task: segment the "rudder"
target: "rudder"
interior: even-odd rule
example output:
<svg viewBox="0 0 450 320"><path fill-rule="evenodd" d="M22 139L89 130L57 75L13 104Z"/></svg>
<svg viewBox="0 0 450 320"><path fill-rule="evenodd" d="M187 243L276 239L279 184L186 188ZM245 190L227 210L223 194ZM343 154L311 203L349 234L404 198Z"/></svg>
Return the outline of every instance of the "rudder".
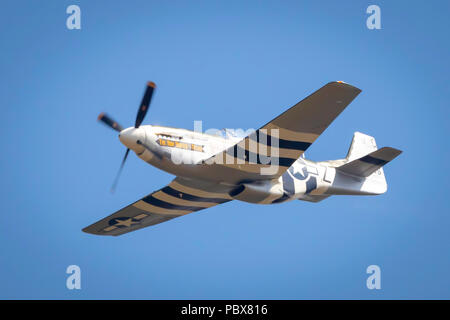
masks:
<svg viewBox="0 0 450 320"><path fill-rule="evenodd" d="M349 162L362 157L378 149L376 143L375 138L371 136L359 132L355 132L349 149L347 154L346 159Z"/></svg>

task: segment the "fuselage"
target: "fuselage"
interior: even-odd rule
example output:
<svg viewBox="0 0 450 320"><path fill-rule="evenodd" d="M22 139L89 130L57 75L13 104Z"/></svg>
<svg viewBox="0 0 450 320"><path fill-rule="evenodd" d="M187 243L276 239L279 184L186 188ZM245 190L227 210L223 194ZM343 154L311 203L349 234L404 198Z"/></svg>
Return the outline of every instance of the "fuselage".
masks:
<svg viewBox="0 0 450 320"><path fill-rule="evenodd" d="M119 136L122 143L135 152L137 156L147 163L164 171L183 178L219 183L229 188L231 196L238 200L254 203L268 204L277 203L298 199L309 201L318 201L333 194L344 194L359 195L378 194L386 191L382 180L366 179L345 175L335 170L335 167L341 165L346 160L339 160L320 162L311 161L302 157L293 163L289 169L280 176L274 179L265 179L263 175L259 180L251 181L231 182L212 174L208 170L204 161L241 141L243 137L228 136L225 131L219 132L215 135L183 129L158 126L143 125L138 128L129 128L122 131Z"/></svg>

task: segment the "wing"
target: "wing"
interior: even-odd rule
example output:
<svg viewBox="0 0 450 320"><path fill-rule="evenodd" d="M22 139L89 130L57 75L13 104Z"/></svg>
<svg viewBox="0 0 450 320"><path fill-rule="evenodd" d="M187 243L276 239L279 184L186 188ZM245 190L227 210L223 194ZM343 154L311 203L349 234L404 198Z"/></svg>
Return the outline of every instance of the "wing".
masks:
<svg viewBox="0 0 450 320"><path fill-rule="evenodd" d="M298 159L319 136L362 90L342 82L330 82L280 115L233 146L204 161L204 165L217 180L235 184L248 180L272 179L280 176Z"/></svg>
<svg viewBox="0 0 450 320"><path fill-rule="evenodd" d="M149 226L157 224L183 215L215 206L232 200L228 194L229 188L216 184L177 178L167 186L151 194L105 218L83 229L84 232L99 235L108 235L117 236Z"/></svg>
<svg viewBox="0 0 450 320"><path fill-rule="evenodd" d="M300 198L298 200L306 201L311 202L315 202L313 203L319 202L331 196L332 195L314 195L306 194L308 195L304 195Z"/></svg>

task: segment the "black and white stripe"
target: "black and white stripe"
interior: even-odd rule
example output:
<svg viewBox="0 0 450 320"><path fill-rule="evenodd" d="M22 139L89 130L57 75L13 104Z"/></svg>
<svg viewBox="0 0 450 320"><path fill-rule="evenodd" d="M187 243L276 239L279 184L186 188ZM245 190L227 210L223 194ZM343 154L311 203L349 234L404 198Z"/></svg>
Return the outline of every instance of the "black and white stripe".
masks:
<svg viewBox="0 0 450 320"><path fill-rule="evenodd" d="M176 178L167 186L155 192L103 219L84 229L85 232L101 235L119 235L142 228L169 220L190 213L215 206L233 200L228 194L228 189L220 189L218 185L206 186L202 186L201 182L194 181L188 182L180 178Z"/></svg>
<svg viewBox="0 0 450 320"><path fill-rule="evenodd" d="M291 140L278 137L279 129L276 135L272 135L268 134L269 130L262 128L251 134L240 142L229 148L222 153L218 155L218 159L222 164L229 165L269 165L277 165L281 167L288 168L304 153L312 143L307 141Z"/></svg>
<svg viewBox="0 0 450 320"><path fill-rule="evenodd" d="M165 214L182 215L207 208L230 201L231 199L225 192L219 194L186 186L174 180L170 185L163 188L145 197L136 203L135 206L149 211L146 212L153 212L161 214Z"/></svg>
<svg viewBox="0 0 450 320"><path fill-rule="evenodd" d="M362 90L341 82L330 82L289 109L284 112L261 128L248 136L237 144L219 153L204 161L207 165L213 163L233 169L236 172L226 171L228 175L222 180L233 182L239 179L255 178L256 174L264 175L271 178L279 177L302 155L317 138Z"/></svg>

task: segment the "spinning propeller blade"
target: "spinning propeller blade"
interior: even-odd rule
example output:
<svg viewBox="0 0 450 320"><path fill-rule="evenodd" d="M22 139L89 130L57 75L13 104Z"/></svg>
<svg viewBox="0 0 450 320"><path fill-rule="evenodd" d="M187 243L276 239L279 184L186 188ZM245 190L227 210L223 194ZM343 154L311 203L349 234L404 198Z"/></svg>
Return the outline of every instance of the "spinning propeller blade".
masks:
<svg viewBox="0 0 450 320"><path fill-rule="evenodd" d="M111 193L114 193L115 190L121 173L124 166L126 160L128 156L130 149L127 148L126 152L122 161L118 172L111 188Z"/></svg>
<svg viewBox="0 0 450 320"><path fill-rule="evenodd" d="M138 128L141 124L149 108L149 107L154 90L157 86L152 82L148 82L147 85L146 89L139 108L138 111L136 118L135 124L135 128Z"/></svg>
<svg viewBox="0 0 450 320"><path fill-rule="evenodd" d="M104 124L108 126L114 130L119 132L123 130L123 127L107 115L105 113L101 113L98 117L98 121L102 121Z"/></svg>
<svg viewBox="0 0 450 320"><path fill-rule="evenodd" d="M135 124L135 128L139 127L144 119L149 108L153 93L156 86L154 82L148 82L146 89L137 113ZM116 131L120 133L123 129L123 127L107 115L105 113L101 113L98 117L98 121L102 122L109 127ZM116 187L123 168L129 153L130 149L128 147L127 149L118 172L113 184L111 188L111 192L114 192Z"/></svg>

